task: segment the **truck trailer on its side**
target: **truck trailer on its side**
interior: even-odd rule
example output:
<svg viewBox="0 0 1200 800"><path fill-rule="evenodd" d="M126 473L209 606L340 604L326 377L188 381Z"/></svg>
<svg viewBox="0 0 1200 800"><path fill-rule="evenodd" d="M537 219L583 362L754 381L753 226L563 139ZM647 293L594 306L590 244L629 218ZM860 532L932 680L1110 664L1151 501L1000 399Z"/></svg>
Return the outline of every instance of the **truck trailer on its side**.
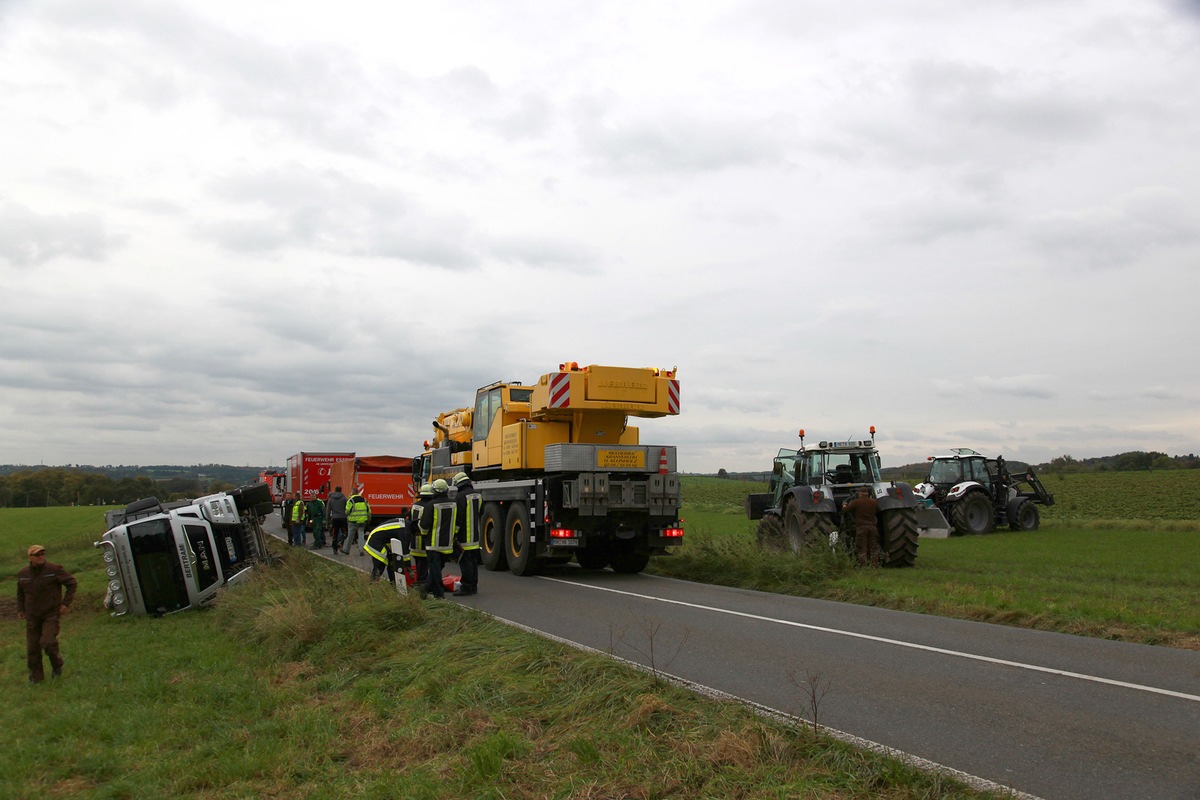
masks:
<svg viewBox="0 0 1200 800"><path fill-rule="evenodd" d="M220 588L244 578L254 564L268 560L270 555L261 521L273 508L268 484L259 483L190 500L164 504L154 497L138 500L121 510L106 513L107 532L93 545L101 549L108 580L106 603L114 615L135 614L162 615L212 602Z"/></svg>

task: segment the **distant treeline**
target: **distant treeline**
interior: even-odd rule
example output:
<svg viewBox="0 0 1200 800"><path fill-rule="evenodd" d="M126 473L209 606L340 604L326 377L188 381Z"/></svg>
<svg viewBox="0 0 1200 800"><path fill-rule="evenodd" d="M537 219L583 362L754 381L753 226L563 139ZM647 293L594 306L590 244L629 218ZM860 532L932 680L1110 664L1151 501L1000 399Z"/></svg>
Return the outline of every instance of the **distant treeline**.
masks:
<svg viewBox="0 0 1200 800"><path fill-rule="evenodd" d="M225 465L206 464L193 466L110 466L100 467L81 465L50 467L0 465L0 507L35 507L81 505L124 505L139 499L154 496L163 501L201 496L256 482L259 473L266 467L237 467Z"/></svg>
<svg viewBox="0 0 1200 800"><path fill-rule="evenodd" d="M0 465L0 507L34 507L80 505L122 505L153 495L163 501L200 496L255 482L260 471L282 467L242 467L214 464L189 466L156 465L152 466L102 466L80 465L49 466ZM1171 456L1155 451L1131 451L1107 457L1079 459L1066 454L1034 467L1039 474L1195 469L1200 467L1200 459L1195 454ZM927 461L897 467L883 468L884 479L917 482L924 479L928 471ZM736 480L765 482L770 479L771 471L731 472L721 468L714 476ZM1026 469L1023 462L1008 461L1013 472Z"/></svg>

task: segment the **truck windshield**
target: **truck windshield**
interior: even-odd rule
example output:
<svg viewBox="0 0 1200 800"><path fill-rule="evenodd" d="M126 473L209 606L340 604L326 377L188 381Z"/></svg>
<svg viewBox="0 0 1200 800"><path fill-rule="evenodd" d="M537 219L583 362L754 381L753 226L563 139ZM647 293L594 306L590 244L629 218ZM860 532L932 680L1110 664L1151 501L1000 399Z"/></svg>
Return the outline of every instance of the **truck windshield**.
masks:
<svg viewBox="0 0 1200 800"><path fill-rule="evenodd" d="M929 482L936 484L955 484L961 481L960 462L958 459L944 459L933 461L930 469Z"/></svg>
<svg viewBox="0 0 1200 800"><path fill-rule="evenodd" d="M130 546L145 607L147 613L166 613L186 608L190 605L186 583L169 521L165 519L154 519L131 524L127 527Z"/></svg>

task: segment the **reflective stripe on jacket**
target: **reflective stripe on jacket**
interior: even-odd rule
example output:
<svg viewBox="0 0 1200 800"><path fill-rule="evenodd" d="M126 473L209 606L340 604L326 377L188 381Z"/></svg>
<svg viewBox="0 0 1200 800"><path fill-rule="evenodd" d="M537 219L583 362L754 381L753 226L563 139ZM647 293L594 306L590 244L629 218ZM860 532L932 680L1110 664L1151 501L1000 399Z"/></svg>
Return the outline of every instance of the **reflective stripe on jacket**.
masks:
<svg viewBox="0 0 1200 800"><path fill-rule="evenodd" d="M375 559L386 565L391 551L391 541L394 537L402 542L400 552L395 554L403 561L407 561L407 555L404 549L403 541L406 537L407 525L406 520L399 518L386 521L372 530L363 546L364 550Z"/></svg>
<svg viewBox="0 0 1200 800"><path fill-rule="evenodd" d="M410 509L411 529L413 533L413 543L411 549L411 553L414 557L425 558L426 554L425 546L426 538L425 534L420 530L420 524L424 508L429 504L429 500L423 499L416 502Z"/></svg>
<svg viewBox="0 0 1200 800"><path fill-rule="evenodd" d="M432 551L442 553L452 553L454 541L456 509L456 504L444 496L435 498L434 502L423 511L421 521L421 531L427 537L426 548Z"/></svg>
<svg viewBox="0 0 1200 800"><path fill-rule="evenodd" d="M479 549L480 545L480 526L482 502L482 494L473 491L473 487L464 491L460 489L456 498L457 512L457 520L456 541L461 549L465 551Z"/></svg>
<svg viewBox="0 0 1200 800"><path fill-rule="evenodd" d="M369 520L371 512L368 502L360 495L357 494L350 497L347 506L347 518L349 522L361 524L365 523Z"/></svg>

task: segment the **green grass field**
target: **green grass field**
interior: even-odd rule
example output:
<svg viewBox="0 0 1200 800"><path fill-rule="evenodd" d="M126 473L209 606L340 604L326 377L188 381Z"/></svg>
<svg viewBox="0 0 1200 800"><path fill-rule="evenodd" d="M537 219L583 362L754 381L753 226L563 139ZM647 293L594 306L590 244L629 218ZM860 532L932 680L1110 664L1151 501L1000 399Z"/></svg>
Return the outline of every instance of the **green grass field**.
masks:
<svg viewBox="0 0 1200 800"><path fill-rule="evenodd" d="M111 618L100 606L104 588L99 557L89 544L98 532L95 509L0 510L0 567L8 591L0 613L9 622L0 653L0 678L10 700L0 706L0 725L10 746L0 749L0 799L311 798L541 800L545 798L879 798L902 800L992 797L878 754L855 750L809 728L771 721L738 704L710 701L639 670L508 627L459 605L398 598L391 588L303 551L287 551L282 566L261 568L255 580L227 591L215 608L165 617ZM64 678L33 687L25 682L23 636L13 614L13 578L34 540L77 574L81 590L63 628Z"/></svg>

